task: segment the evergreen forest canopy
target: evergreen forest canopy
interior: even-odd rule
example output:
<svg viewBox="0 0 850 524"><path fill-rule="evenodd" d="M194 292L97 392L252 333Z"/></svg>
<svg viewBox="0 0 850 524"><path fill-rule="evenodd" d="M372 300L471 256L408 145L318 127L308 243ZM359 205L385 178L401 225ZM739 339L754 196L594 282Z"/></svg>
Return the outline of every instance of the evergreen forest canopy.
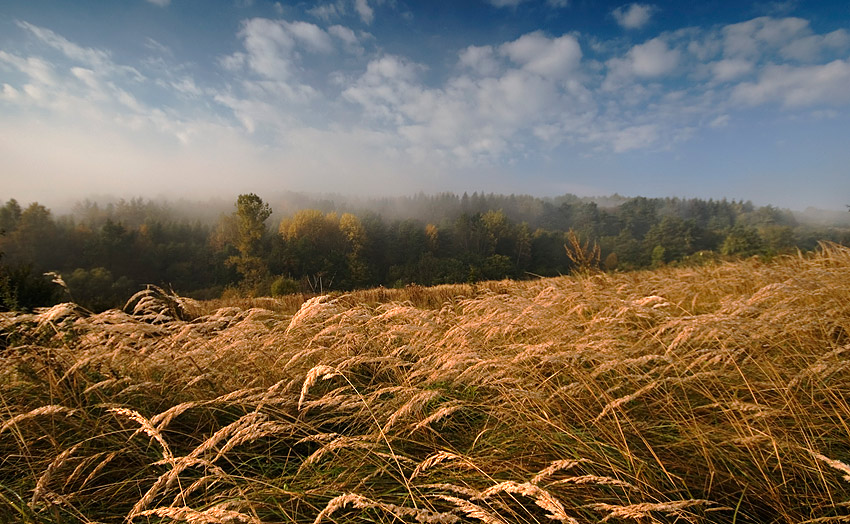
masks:
<svg viewBox="0 0 850 524"><path fill-rule="evenodd" d="M240 195L232 209L211 220L210 206L136 199L103 205L89 201L78 203L70 213L57 216L38 202L23 206L13 198L0 207L0 309L28 309L70 300L96 311L120 306L145 284L155 284L201 300L224 296L314 293L380 286L431 285L509 278L520 279L554 276L592 267L614 272L667 265L703 264L729 257L770 256L815 248L820 240L850 245L850 226L806 225L790 211L740 201L612 196L600 200L569 195L549 199L512 195L446 193L361 202L335 197L312 198L292 193L271 206L255 194Z"/></svg>

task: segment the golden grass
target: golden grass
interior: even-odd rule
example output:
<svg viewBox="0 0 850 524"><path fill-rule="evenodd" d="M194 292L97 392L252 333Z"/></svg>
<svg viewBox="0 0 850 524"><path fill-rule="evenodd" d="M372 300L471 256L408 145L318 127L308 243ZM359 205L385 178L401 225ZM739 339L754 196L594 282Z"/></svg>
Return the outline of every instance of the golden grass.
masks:
<svg viewBox="0 0 850 524"><path fill-rule="evenodd" d="M817 254L761 262L756 259L713 266L432 288L378 289L342 295L198 303L152 289L135 296L126 310L91 315L68 303L31 314L0 316L0 523L434 522L537 523L554 522L846 522L850 514L850 249L826 243Z"/></svg>

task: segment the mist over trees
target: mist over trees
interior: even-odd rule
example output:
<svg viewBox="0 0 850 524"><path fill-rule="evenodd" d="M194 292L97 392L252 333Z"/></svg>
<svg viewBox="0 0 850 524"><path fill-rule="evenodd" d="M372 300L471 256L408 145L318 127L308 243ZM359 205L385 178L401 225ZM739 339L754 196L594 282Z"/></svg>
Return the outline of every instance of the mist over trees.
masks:
<svg viewBox="0 0 850 524"><path fill-rule="evenodd" d="M289 195L269 203L256 194L239 195L228 211L197 203L170 203L139 199L101 204L89 201L77 204L71 212L58 217L38 202L24 206L12 198L0 207L0 309L28 309L70 299L94 311L122 305L127 298L146 284L155 284L198 299L237 295L276 295L299 292L314 293L378 286L429 285L508 278L520 279L567 274L581 266L571 245L595 249L594 262L601 270L622 271L666 265L702 264L728 257L769 256L814 248L821 239L850 245L850 227L802 224L791 211L739 201L611 196L593 199L568 195L547 199L523 195L443 194L367 200Z"/></svg>

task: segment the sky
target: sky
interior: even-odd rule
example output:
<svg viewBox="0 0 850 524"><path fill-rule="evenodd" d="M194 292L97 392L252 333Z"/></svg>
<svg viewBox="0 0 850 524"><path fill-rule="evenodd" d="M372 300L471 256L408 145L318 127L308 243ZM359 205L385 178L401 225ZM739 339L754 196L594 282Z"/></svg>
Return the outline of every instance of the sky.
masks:
<svg viewBox="0 0 850 524"><path fill-rule="evenodd" d="M472 191L553 196L564 194L727 198L802 210L808 206L840 210L850 203L850 3L845 0L612 2L581 0L323 0L314 1L214 0L0 0L0 198L49 204L92 196L198 198L295 191L373 196Z"/></svg>

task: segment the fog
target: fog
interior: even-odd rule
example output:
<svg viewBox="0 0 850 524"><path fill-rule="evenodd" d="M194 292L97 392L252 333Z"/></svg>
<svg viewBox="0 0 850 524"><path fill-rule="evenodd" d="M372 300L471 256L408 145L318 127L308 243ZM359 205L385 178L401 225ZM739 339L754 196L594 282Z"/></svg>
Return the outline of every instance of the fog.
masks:
<svg viewBox="0 0 850 524"><path fill-rule="evenodd" d="M463 196L486 195L497 199L514 197L532 207L547 203L557 206L564 202L593 202L603 209L615 209L631 198L645 195L625 195L618 194L586 196L569 193L554 195L532 195L520 193L466 192L453 192L371 195L367 194L271 190L257 193L273 210L267 224L273 229L283 219L305 209L316 209L326 213L352 213L360 215L374 214L390 221L411 219L435 223L454 218L455 208L447 211L445 202L453 202L456 207ZM234 212L237 193L220 196L158 194L146 196L144 194L121 196L99 193L76 198L65 195L56 197L56 203L51 205L49 200L39 199L30 200L0 195L1 203L11 198L16 198L22 206L36 201L50 209L55 217L69 216L77 220L86 220L86 209L93 208L105 212L113 207L137 202L142 205L153 204L162 210L163 215L157 218L186 222L196 222L210 226L215 225L221 217ZM809 207L802 210L782 207L767 203L752 202L756 206L771 206L790 212L799 223L816 227L850 227L850 212L846 209L840 210ZM479 212L484 210L474 209L469 212ZM740 201L747 199L725 199Z"/></svg>

